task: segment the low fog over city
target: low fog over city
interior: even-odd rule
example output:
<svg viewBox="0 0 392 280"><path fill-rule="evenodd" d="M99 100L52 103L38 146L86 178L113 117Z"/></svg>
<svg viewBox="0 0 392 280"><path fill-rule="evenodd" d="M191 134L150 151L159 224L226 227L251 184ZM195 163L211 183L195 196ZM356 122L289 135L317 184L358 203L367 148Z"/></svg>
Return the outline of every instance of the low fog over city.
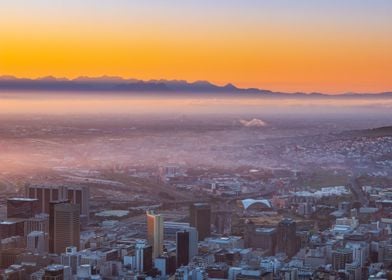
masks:
<svg viewBox="0 0 392 280"><path fill-rule="evenodd" d="M3 248L11 248L21 261L52 253L79 256L101 271L100 275L143 273L153 276L152 266L160 270L158 259L174 256L185 265L210 254L243 254L246 247L248 257L285 267L290 261L315 258L313 251L307 251L314 238L324 238L325 231L338 237L359 233L353 223L372 223L376 214L390 220L388 197L384 194L391 185L392 149L392 117L389 113L390 100L383 98L323 98L305 97L285 99L277 98L204 97L199 98L120 96L109 97L82 94L62 97L62 102L56 97L34 93L13 93L11 107L0 115L0 182L2 202L0 212L3 221L0 225ZM79 206L80 222L76 237L60 243L44 225L51 214L51 204L56 199L66 199ZM143 269L131 256L151 243L141 243L149 229L145 211L164 230L164 237L149 237L153 242L151 265ZM106 271L103 263L95 265L88 260L102 250L117 251L119 241L128 253L116 257L110 262L124 267L123 273ZM199 235L192 251L180 260L179 233L183 231ZM50 257L50 261L62 266L37 267L37 273L64 269L65 261ZM207 263L206 273L213 275L218 268L227 273L233 269L220 263ZM293 271L312 276L321 264L317 262ZM297 232L279 241L275 235L282 234L280 227L285 224ZM191 209L200 204L205 222L197 221ZM84 111L71 105L76 100L92 104ZM94 247L90 244L99 240L118 244ZM184 267L177 263L171 271L164 274L178 274ZM36 104L21 112L25 100L33 100ZM29 244L33 238L42 238L41 245ZM64 203L58 211L75 211ZM297 238L304 238L305 245L295 245ZM25 223L23 233L18 233L18 224ZM1 265L5 268L12 262L4 258ZM334 258L326 256L322 257L325 265ZM341 232L341 223L351 225ZM255 269L267 274L268 268ZM245 261L240 258L237 265ZM4 249L8 255L11 249Z"/></svg>

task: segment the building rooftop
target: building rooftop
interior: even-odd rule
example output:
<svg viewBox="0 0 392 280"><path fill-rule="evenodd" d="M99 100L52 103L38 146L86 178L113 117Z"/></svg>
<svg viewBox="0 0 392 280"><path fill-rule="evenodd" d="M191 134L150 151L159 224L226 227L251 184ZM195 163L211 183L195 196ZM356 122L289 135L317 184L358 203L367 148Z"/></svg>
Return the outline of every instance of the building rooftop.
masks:
<svg viewBox="0 0 392 280"><path fill-rule="evenodd" d="M27 219L19 218L7 218L7 219L0 222L0 224L5 224L5 225L9 224L13 224L23 222Z"/></svg>
<svg viewBox="0 0 392 280"><path fill-rule="evenodd" d="M207 203L193 203L193 206L198 207L209 207L211 206Z"/></svg>
<svg viewBox="0 0 392 280"><path fill-rule="evenodd" d="M52 264L54 265L50 265L44 270L49 271L56 271L63 270L64 268L64 266L62 265L56 264Z"/></svg>
<svg viewBox="0 0 392 280"><path fill-rule="evenodd" d="M33 201L37 201L39 200L34 198L18 197L12 197L14 198L9 198L6 200L11 201L24 201L29 202Z"/></svg>

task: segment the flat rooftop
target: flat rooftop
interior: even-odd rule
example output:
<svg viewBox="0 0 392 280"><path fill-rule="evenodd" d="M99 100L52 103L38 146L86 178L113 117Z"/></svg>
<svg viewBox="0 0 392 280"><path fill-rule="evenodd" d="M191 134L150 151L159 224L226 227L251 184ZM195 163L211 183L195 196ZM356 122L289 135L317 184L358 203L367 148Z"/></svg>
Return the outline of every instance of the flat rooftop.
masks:
<svg viewBox="0 0 392 280"><path fill-rule="evenodd" d="M24 201L29 202L33 201L37 201L39 200L34 198L18 197L14 197L12 198L8 198L7 201Z"/></svg>
<svg viewBox="0 0 392 280"><path fill-rule="evenodd" d="M265 228L256 228L255 232L256 231L258 233L271 233L276 231L276 229L272 227L267 227Z"/></svg>

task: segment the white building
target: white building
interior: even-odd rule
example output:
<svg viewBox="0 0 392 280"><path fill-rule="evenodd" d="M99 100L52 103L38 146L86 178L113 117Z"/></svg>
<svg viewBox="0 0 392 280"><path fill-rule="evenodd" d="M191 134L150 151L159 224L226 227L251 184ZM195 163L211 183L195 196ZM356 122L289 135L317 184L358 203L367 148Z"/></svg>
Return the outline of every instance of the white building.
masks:
<svg viewBox="0 0 392 280"><path fill-rule="evenodd" d="M48 252L48 234L42 231L31 231L27 236L27 249L31 252L37 254L43 254L47 252Z"/></svg>

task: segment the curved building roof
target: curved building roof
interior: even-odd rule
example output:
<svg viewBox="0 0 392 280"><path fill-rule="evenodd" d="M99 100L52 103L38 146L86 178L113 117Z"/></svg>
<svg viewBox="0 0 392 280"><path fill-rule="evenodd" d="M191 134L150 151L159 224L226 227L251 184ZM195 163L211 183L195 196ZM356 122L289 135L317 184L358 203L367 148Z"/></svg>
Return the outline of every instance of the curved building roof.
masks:
<svg viewBox="0 0 392 280"><path fill-rule="evenodd" d="M249 208L251 206L255 204L261 204L266 207L269 208L271 208L272 207L270 201L266 199L244 199L243 201L242 199L242 204L245 210Z"/></svg>

